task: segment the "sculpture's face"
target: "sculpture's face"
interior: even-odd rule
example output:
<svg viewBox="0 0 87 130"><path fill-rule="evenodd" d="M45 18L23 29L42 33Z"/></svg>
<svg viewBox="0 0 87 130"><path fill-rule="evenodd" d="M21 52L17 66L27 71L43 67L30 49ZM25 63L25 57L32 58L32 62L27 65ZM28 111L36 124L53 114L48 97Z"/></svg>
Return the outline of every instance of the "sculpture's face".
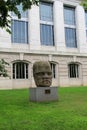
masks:
<svg viewBox="0 0 87 130"><path fill-rule="evenodd" d="M52 75L51 68L49 62L43 61L39 61L41 62L35 62L34 66L33 67L33 73L35 81L37 87L50 87L50 86L52 82Z"/></svg>

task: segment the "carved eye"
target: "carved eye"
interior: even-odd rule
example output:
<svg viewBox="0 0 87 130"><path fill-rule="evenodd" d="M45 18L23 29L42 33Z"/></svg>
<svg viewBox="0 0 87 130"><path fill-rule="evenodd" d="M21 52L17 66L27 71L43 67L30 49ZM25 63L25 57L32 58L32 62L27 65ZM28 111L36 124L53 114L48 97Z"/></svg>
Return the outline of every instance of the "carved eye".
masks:
<svg viewBox="0 0 87 130"><path fill-rule="evenodd" d="M40 72L40 74L39 72L40 76L44 76L45 74L45 72Z"/></svg>
<svg viewBox="0 0 87 130"><path fill-rule="evenodd" d="M49 75L53 74L51 72L47 72L48 76Z"/></svg>
<svg viewBox="0 0 87 130"><path fill-rule="evenodd" d="M52 73L50 72L40 72L36 74L38 75L36 76L43 76L48 75L46 76L51 76Z"/></svg>
<svg viewBox="0 0 87 130"><path fill-rule="evenodd" d="M44 76L45 74L45 72L40 72L36 74L39 76Z"/></svg>

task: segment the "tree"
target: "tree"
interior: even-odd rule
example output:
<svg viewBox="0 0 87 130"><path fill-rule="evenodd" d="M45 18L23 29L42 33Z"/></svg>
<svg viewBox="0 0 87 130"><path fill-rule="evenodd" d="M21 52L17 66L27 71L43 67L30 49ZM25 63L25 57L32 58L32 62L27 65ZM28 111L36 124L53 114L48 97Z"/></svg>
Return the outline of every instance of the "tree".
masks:
<svg viewBox="0 0 87 130"><path fill-rule="evenodd" d="M10 65L3 59L1 59L0 62L0 76L6 77L10 76L7 74L7 71L5 67L7 66L5 65Z"/></svg>
<svg viewBox="0 0 87 130"><path fill-rule="evenodd" d="M10 11L14 12L18 17L19 18L21 18L21 15L17 7L17 5L18 5L22 4L23 10L26 11L26 10L31 8L32 5L38 5L39 1L40 0L0 0L0 26L1 28L5 28L6 30L6 31L10 32L9 28L10 30L10 25L11 21L9 20L11 17L9 14Z"/></svg>
<svg viewBox="0 0 87 130"><path fill-rule="evenodd" d="M87 10L87 0L81 0L81 5L85 8L83 9Z"/></svg>

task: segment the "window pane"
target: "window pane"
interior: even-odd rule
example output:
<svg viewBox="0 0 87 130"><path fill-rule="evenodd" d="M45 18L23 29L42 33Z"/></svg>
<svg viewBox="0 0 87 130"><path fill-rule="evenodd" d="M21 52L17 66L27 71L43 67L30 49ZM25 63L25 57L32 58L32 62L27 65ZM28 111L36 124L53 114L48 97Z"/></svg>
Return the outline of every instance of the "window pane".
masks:
<svg viewBox="0 0 87 130"><path fill-rule="evenodd" d="M21 17L22 18L28 18L28 9L27 11L23 11L22 6L22 4L18 5L17 6L18 10L20 11ZM15 15L13 11L11 14L12 16L16 16L16 13Z"/></svg>
<svg viewBox="0 0 87 130"><path fill-rule="evenodd" d="M28 79L28 64L26 64L26 79Z"/></svg>
<svg viewBox="0 0 87 130"><path fill-rule="evenodd" d="M87 28L87 12L86 10L85 15L86 26Z"/></svg>
<svg viewBox="0 0 87 130"><path fill-rule="evenodd" d="M87 38L87 29L86 31L86 40Z"/></svg>
<svg viewBox="0 0 87 130"><path fill-rule="evenodd" d="M11 25L12 33L12 42L15 43L28 43L28 22L22 21L12 20L12 27Z"/></svg>
<svg viewBox="0 0 87 130"><path fill-rule="evenodd" d="M52 78L56 78L56 64L50 63L52 71Z"/></svg>
<svg viewBox="0 0 87 130"><path fill-rule="evenodd" d="M16 62L18 63L14 63L13 66L13 79L28 79L28 64L26 63L20 62Z"/></svg>
<svg viewBox="0 0 87 130"><path fill-rule="evenodd" d="M76 36L76 29L70 28L65 28L65 34L66 46L68 47L72 47L76 48L77 47Z"/></svg>
<svg viewBox="0 0 87 130"><path fill-rule="evenodd" d="M75 78L79 77L79 69L78 71L79 66L76 64L70 64L69 67L69 77L71 78Z"/></svg>
<svg viewBox="0 0 87 130"><path fill-rule="evenodd" d="M71 7L64 7L64 20L65 24L71 25L75 25L75 9Z"/></svg>
<svg viewBox="0 0 87 130"><path fill-rule="evenodd" d="M53 19L53 15L52 17L53 11L53 7L51 3L49 3L41 2L40 5L40 19L44 21L52 21Z"/></svg>
<svg viewBox="0 0 87 130"><path fill-rule="evenodd" d="M17 79L20 78L20 70L19 63L17 63L16 66L16 77Z"/></svg>
<svg viewBox="0 0 87 130"><path fill-rule="evenodd" d="M40 26L40 30L41 36L40 34L41 38L41 41L42 45L50 45L48 46L52 45L53 47L54 43L54 37L53 33L54 35L53 31L53 27L54 26L50 25L41 24Z"/></svg>
<svg viewBox="0 0 87 130"><path fill-rule="evenodd" d="M13 64L13 79L15 79L15 64Z"/></svg>

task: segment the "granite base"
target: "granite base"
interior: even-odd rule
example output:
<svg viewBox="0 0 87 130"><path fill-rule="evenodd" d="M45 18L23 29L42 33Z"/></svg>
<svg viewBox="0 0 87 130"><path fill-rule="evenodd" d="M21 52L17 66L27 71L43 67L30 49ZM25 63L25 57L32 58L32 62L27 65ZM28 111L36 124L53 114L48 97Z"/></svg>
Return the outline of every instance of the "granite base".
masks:
<svg viewBox="0 0 87 130"><path fill-rule="evenodd" d="M38 87L34 88L29 88L30 95L29 100L35 102L39 102L52 101L57 101L58 99L58 87Z"/></svg>

